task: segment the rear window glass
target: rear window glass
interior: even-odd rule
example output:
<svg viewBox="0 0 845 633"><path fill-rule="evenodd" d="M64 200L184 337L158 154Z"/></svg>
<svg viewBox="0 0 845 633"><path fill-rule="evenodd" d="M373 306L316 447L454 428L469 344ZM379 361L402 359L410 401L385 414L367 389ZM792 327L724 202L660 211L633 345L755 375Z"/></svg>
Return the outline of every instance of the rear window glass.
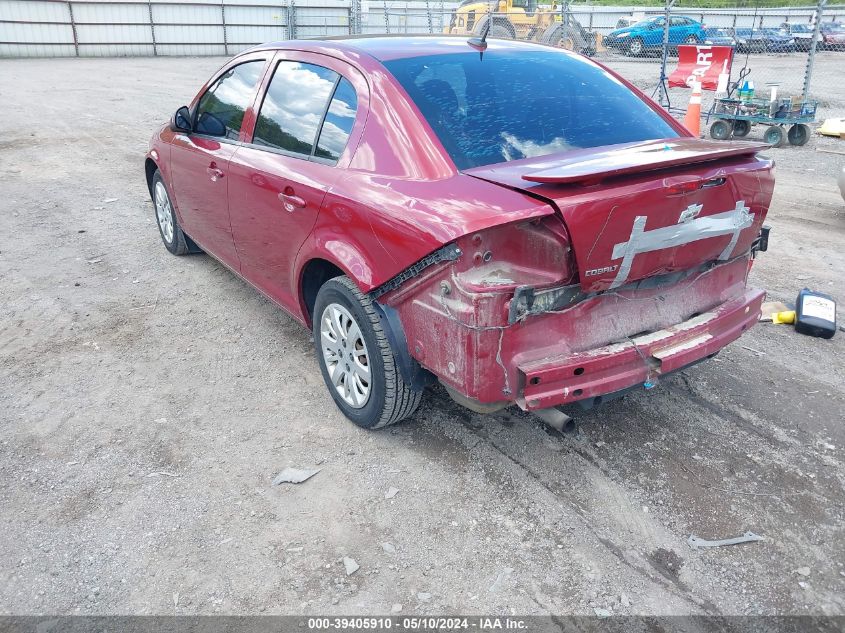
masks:
<svg viewBox="0 0 845 633"><path fill-rule="evenodd" d="M482 57L476 52L405 58L384 62L420 109L459 169L463 169L576 149L679 136L674 129L648 105L612 76L588 60L553 51L488 51Z"/></svg>

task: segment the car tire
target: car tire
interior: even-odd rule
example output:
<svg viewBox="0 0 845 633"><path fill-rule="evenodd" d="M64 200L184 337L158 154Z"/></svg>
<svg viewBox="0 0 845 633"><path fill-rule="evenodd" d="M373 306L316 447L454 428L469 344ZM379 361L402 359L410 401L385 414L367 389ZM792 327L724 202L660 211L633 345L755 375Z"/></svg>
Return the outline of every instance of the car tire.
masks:
<svg viewBox="0 0 845 633"><path fill-rule="evenodd" d="M401 421L412 415L419 405L422 397L422 390L413 389L403 381L395 360L389 341L370 297L360 291L347 276L339 276L328 281L318 290L313 313L313 334L317 360L327 388L341 412L356 425L368 429L378 429Z"/></svg>
<svg viewBox="0 0 845 633"><path fill-rule="evenodd" d="M162 241L169 252L178 256L186 255L191 251L186 236L180 226L170 194L159 170L155 170L152 178L151 195L153 202L156 221Z"/></svg>
<svg viewBox="0 0 845 633"><path fill-rule="evenodd" d="M626 52L629 56L636 57L642 56L644 53L644 49L643 40L638 37L631 39L626 49Z"/></svg>
<svg viewBox="0 0 845 633"><path fill-rule="evenodd" d="M794 124L789 128L787 135L788 142L794 146L803 146L808 142L810 135L810 128L804 124Z"/></svg>
<svg viewBox="0 0 845 633"><path fill-rule="evenodd" d="M715 120L710 127L710 137L716 140L724 140L729 138L731 134L731 127L730 123L724 120Z"/></svg>
<svg viewBox="0 0 845 633"><path fill-rule="evenodd" d="M764 134L763 141L774 147L778 147L782 146L786 135L781 127L777 125L773 125L768 128Z"/></svg>
<svg viewBox="0 0 845 633"><path fill-rule="evenodd" d="M735 120L733 123L733 136L738 137L743 137L747 136L751 129L751 125L749 121L745 120Z"/></svg>
<svg viewBox="0 0 845 633"><path fill-rule="evenodd" d="M694 35L690 35L685 39L685 44L690 45L696 45L698 42L698 38Z"/></svg>

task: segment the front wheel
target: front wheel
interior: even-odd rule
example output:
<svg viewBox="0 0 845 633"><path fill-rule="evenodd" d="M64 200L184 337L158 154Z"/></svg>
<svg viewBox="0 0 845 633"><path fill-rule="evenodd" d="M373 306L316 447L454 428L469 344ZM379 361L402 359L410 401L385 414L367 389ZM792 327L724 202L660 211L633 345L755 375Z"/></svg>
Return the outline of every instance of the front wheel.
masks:
<svg viewBox="0 0 845 633"><path fill-rule="evenodd" d="M644 47L643 42L641 38L635 38L629 42L627 49L627 53L631 56L637 57L642 55L644 51Z"/></svg>
<svg viewBox="0 0 845 633"><path fill-rule="evenodd" d="M422 391L414 390L404 383L398 369L389 343L371 299L359 290L349 278L342 276L327 281L319 290L314 309L313 333L317 358L326 385L336 404L346 417L359 426L369 429L378 429L400 421L412 415L421 401Z"/></svg>
<svg viewBox="0 0 845 633"><path fill-rule="evenodd" d="M726 120L716 120L711 124L710 133L711 138L718 140L724 140L730 137L731 131L731 126Z"/></svg>
<svg viewBox="0 0 845 633"><path fill-rule="evenodd" d="M179 224L170 196L159 170L154 173L152 180L152 196L155 209L157 223L162 240L168 251L175 255L184 255L190 252L186 237Z"/></svg>
<svg viewBox="0 0 845 633"><path fill-rule="evenodd" d="M694 45L698 43L698 40L695 35L690 35L685 39L685 44L690 45Z"/></svg>
<svg viewBox="0 0 845 633"><path fill-rule="evenodd" d="M785 135L783 130L784 129L777 125L773 125L768 128L764 134L764 141L773 147L779 147L783 144Z"/></svg>

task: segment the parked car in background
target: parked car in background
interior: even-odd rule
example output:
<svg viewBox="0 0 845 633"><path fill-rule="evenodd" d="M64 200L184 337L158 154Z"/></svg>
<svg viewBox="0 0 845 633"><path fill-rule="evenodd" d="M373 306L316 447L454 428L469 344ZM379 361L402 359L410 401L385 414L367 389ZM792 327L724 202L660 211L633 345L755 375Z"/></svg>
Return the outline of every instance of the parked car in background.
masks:
<svg viewBox="0 0 845 633"><path fill-rule="evenodd" d="M665 16L654 16L640 21L628 27L614 30L606 36L603 43L609 48L614 48L632 56L637 56L650 52L656 51L662 48L665 20ZM669 26L669 44L676 46L680 44L695 44L706 40L705 30L702 24L688 17L682 16L671 16Z"/></svg>
<svg viewBox="0 0 845 633"><path fill-rule="evenodd" d="M705 37L703 44L715 46L736 46L736 42L734 38L727 29L715 28L705 28Z"/></svg>
<svg viewBox="0 0 845 633"><path fill-rule="evenodd" d="M783 52L792 52L795 48L795 40L788 34L782 32L778 29L772 28L755 29L747 28L737 28L732 30L738 51L750 53Z"/></svg>
<svg viewBox="0 0 845 633"><path fill-rule="evenodd" d="M762 30L766 39L766 48L767 52L780 52L785 53L796 51L796 39L788 32L778 28L764 28Z"/></svg>
<svg viewBox="0 0 845 633"><path fill-rule="evenodd" d="M650 388L673 372L711 357L758 322L764 291L746 286L753 255L765 247L763 224L773 192L772 163L759 143L701 141L620 75L585 57L541 44L491 38L485 45L455 37L355 37L338 40L290 41L253 47L230 60L152 137L144 168L160 235L166 249L177 256L201 249L233 270L313 332L316 359L328 391L343 414L361 427L380 428L412 415L426 386L439 381L458 403L485 413L511 405L548 414L558 405L579 403L588 408L635 388Z"/></svg>
<svg viewBox="0 0 845 633"><path fill-rule="evenodd" d="M836 50L841 51L845 50L845 25L837 22L830 22L820 24L820 40L818 46L825 50Z"/></svg>
<svg viewBox="0 0 845 633"><path fill-rule="evenodd" d="M784 23L780 25L781 32L785 35L790 35L795 40L795 47L797 50L808 51L811 47L814 33L814 29L810 26L806 24Z"/></svg>

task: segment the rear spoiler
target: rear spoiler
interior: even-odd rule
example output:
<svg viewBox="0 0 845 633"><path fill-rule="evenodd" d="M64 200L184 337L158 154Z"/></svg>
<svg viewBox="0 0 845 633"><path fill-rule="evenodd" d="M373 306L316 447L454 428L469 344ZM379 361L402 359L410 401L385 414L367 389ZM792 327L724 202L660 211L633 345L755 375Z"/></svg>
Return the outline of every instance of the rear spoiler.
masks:
<svg viewBox="0 0 845 633"><path fill-rule="evenodd" d="M638 143L617 145L570 152L553 161L548 157L544 157L541 169L532 171L529 164L523 167L522 180L538 183L564 184L595 181L622 175L665 169L678 166L709 162L727 158L754 154L771 146L759 143L706 141L694 138L673 138Z"/></svg>

